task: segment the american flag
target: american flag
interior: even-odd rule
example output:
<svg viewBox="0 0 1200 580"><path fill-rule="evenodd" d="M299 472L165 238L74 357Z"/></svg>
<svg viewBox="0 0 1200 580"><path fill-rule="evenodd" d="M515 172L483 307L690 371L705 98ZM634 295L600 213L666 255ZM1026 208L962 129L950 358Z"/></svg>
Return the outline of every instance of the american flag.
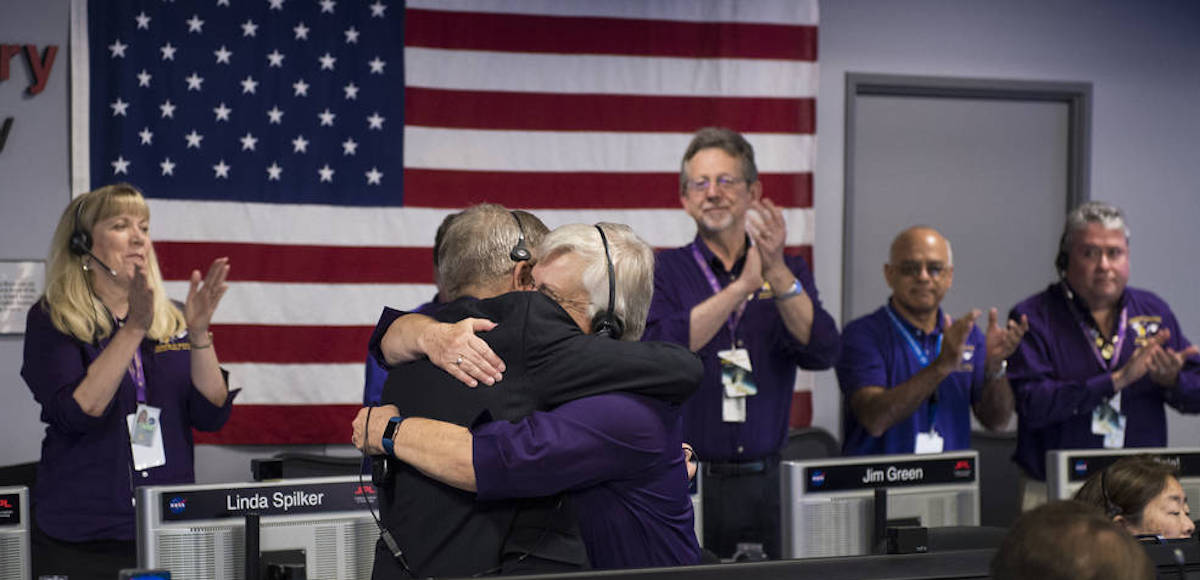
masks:
<svg viewBox="0 0 1200 580"><path fill-rule="evenodd" d="M790 250L812 259L812 166L815 159L817 0L467 0L390 2L383 0L121 0L92 3L86 15L90 65L74 78L89 87L91 186L128 180L151 197L152 234L171 296L184 297L188 273L221 255L232 258L231 285L213 325L221 361L231 372L231 386L243 388L230 422L218 434L198 434L197 441L212 443L345 443L350 419L361 401L366 338L383 304L412 309L434 295L430 249L436 227L447 214L483 200L532 211L553 227L571 222L624 221L656 248L689 243L696 227L678 206L678 160L696 128L718 124L742 131L755 146L765 195L786 208ZM793 421L807 425L812 407L804 376Z"/></svg>

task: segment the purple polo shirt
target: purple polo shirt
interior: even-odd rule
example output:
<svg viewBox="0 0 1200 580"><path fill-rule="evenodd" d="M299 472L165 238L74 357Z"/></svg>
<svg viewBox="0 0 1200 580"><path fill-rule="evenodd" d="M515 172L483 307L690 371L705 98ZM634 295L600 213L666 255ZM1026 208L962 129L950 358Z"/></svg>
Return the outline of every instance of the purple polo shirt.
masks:
<svg viewBox="0 0 1200 580"><path fill-rule="evenodd" d="M21 374L41 408L41 421L47 424L37 474L37 483L32 492L38 525L50 536L65 541L135 540L133 490L136 486L193 483L193 429L216 432L227 420L237 391L232 391L223 406L214 406L191 384L190 351L186 334L164 344L147 339L141 345L148 404L162 409L160 417L166 465L141 471L133 470L126 416L135 411L137 404L136 385L126 372L113 399L99 418L85 414L73 397L73 392L86 375L87 368L109 342L102 339L98 347L57 331L39 300L28 312Z"/></svg>
<svg viewBox="0 0 1200 580"><path fill-rule="evenodd" d="M836 368L839 384L843 394L843 455L900 454L913 453L916 433L930 431L931 419L944 441L945 452L970 448L971 415L972 405L979 400L984 384L986 346L984 336L977 326L969 333L965 357L970 356L958 372L952 373L937 386L936 416L932 416L935 405L930 401L925 402L909 417L897 423L880 437L873 437L858 421L849 400L854 393L865 386L879 386L889 389L908 380L924 367L889 315L889 310L922 350L930 363L937 358L938 340L943 334L942 311L938 311L938 321L933 332L926 333L912 325L888 304L873 313L857 319L844 327L842 338L842 352Z"/></svg>
<svg viewBox="0 0 1200 580"><path fill-rule="evenodd" d="M681 429L677 407L651 398L624 393L611 393L570 401L549 412L536 412L514 423L499 421L483 424L473 429L473 460L480 501L547 496L568 489L593 568L625 568L699 564L699 549L694 533L694 522L682 449Z"/></svg>
<svg viewBox="0 0 1200 580"><path fill-rule="evenodd" d="M1068 305L1063 283L1053 283L1045 290L1016 305L1010 313L1010 318L1017 319L1023 314L1028 316L1029 329L1013 356L1009 358L1008 376L1014 391L1016 410L1019 416L1017 448L1013 458L1031 478L1045 480L1045 452L1054 449L1102 448L1104 437L1091 433L1092 411L1114 393L1111 372L1102 367ZM1180 373L1178 387L1161 387L1146 376L1121 391L1121 411L1126 416L1125 447L1158 447L1167 445L1164 403L1186 413L1200 412L1200 361L1191 356ZM1127 329L1121 340L1117 369L1128 361L1139 340L1166 328L1172 333L1165 346L1181 352L1190 345L1168 305L1159 297L1148 291L1127 287L1118 305L1127 309ZM1090 320L1089 309L1076 297L1076 310Z"/></svg>
<svg viewBox="0 0 1200 580"><path fill-rule="evenodd" d="M788 332L773 300L757 296L747 303L743 316L733 333L725 325L696 353L701 357L705 372L700 388L683 406L684 439L690 442L704 460L722 462L755 460L777 454L785 443L797 367L813 370L828 369L836 362L840 346L839 334L832 317L822 308L815 283L806 262L798 256L784 256L787 266L801 283L814 304L814 316L808 345L802 344ZM660 340L688 346L691 309L715 293L696 261L689 246L660 252L656 257L655 286L644 341ZM748 398L746 422L742 423L723 422L722 417L723 390L717 353L735 345L748 350L759 393ZM694 241L722 288L728 286L741 272L744 256L735 263L732 271L726 271L721 262L698 237Z"/></svg>

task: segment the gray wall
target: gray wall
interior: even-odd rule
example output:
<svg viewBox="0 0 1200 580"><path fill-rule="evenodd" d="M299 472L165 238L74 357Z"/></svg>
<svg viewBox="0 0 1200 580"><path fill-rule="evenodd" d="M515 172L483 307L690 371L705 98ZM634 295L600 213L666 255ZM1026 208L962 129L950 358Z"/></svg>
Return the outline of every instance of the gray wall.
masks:
<svg viewBox="0 0 1200 580"><path fill-rule="evenodd" d="M69 136L67 98L69 93L68 0L45 0L34 2L0 1L0 44L35 44L40 50L51 44L59 47L46 88L39 95L29 96L25 91L33 79L22 54L10 60L10 79L0 83L0 123L11 116L14 121L4 149L0 154L0 260L45 260L53 228L61 211L70 199L68 150ZM19 375L22 357L22 335L1 335L0 342L0 431L3 437L0 447L0 466L38 459L43 426L38 419L38 409Z"/></svg>
<svg viewBox="0 0 1200 580"><path fill-rule="evenodd" d="M844 74L854 72L1093 82L1092 198L1113 201L1127 210L1133 231L1133 283L1153 289L1169 301L1193 339L1200 339L1200 308L1187 289L1200 287L1200 270L1178 266L1200 240L1190 220L1200 214L1200 119L1194 103L1200 102L1200 4L1181 0L1144 2L1079 0L993 2L981 0L826 0L821 4L818 157L815 181L817 280L831 313L840 313ZM0 85L0 117L17 116L8 147L0 155L0 259L44 258L53 222L69 195L67 168L67 52L61 48L47 90L33 99L23 98L25 67L14 59L14 78ZM5 395L0 410L0 426L6 443L0 447L0 465L36 460L41 430L36 408L20 378L21 338L0 337L0 387ZM35 3L0 0L5 15L0 20L0 43L67 44L67 0L45 0ZM198 452L198 475L202 480L243 479L247 459L269 451L259 448L237 450L207 447ZM832 373L820 373L814 396L818 423L838 434L839 398ZM1171 426L1171 444L1197 444L1200 421L1175 417ZM1034 260L1052 260L1053 248L1022 248L1018 223L1010 245L996 250L1025 252Z"/></svg>
<svg viewBox="0 0 1200 580"><path fill-rule="evenodd" d="M1200 341L1200 305L1189 290L1200 287L1200 270L1185 265L1200 237L1192 221L1200 212L1200 125L1200 3L1178 0L1147 2L1072 0L1039 1L941 0L827 0L821 3L819 60L821 69L818 114L818 159L815 171L816 279L832 313L841 313L841 253L843 204L844 86L846 72L1092 82L1093 90L1091 198L1113 202L1126 209L1133 234L1131 283L1155 290L1171 304L1190 339ZM839 394L832 372L819 375L814 398L814 418L837 434ZM1195 445L1200 439L1200 420L1175 416L1171 420L1169 442L1174 445ZM1021 252L1049 264L1055 248L1024 248L1018 222L1008 246L995 248L997 252Z"/></svg>

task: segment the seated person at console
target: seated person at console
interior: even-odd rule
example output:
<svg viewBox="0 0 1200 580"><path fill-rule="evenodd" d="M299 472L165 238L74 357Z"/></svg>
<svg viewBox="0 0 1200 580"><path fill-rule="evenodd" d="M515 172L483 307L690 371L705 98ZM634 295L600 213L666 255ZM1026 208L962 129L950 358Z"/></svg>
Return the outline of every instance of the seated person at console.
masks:
<svg viewBox="0 0 1200 580"><path fill-rule="evenodd" d="M1178 473L1173 466L1148 455L1138 455L1120 459L1099 473L1092 475L1076 494L1074 499L1100 508L1116 523L1135 536L1156 536L1163 539L1189 538L1194 530L1186 495L1177 477Z"/></svg>
<svg viewBox="0 0 1200 580"><path fill-rule="evenodd" d="M1154 569L1145 551L1094 507L1075 501L1055 501L1024 513L1015 523L991 561L990 576L993 580L1080 580L1149 580L1155 577Z"/></svg>

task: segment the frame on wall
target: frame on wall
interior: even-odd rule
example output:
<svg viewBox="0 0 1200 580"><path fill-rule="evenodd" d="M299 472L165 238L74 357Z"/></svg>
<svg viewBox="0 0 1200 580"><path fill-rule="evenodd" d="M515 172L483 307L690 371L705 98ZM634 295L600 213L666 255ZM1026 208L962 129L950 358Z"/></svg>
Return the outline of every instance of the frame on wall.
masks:
<svg viewBox="0 0 1200 580"><path fill-rule="evenodd" d="M0 260L0 335L23 335L25 331L26 314L28 310L45 292L45 260Z"/></svg>

